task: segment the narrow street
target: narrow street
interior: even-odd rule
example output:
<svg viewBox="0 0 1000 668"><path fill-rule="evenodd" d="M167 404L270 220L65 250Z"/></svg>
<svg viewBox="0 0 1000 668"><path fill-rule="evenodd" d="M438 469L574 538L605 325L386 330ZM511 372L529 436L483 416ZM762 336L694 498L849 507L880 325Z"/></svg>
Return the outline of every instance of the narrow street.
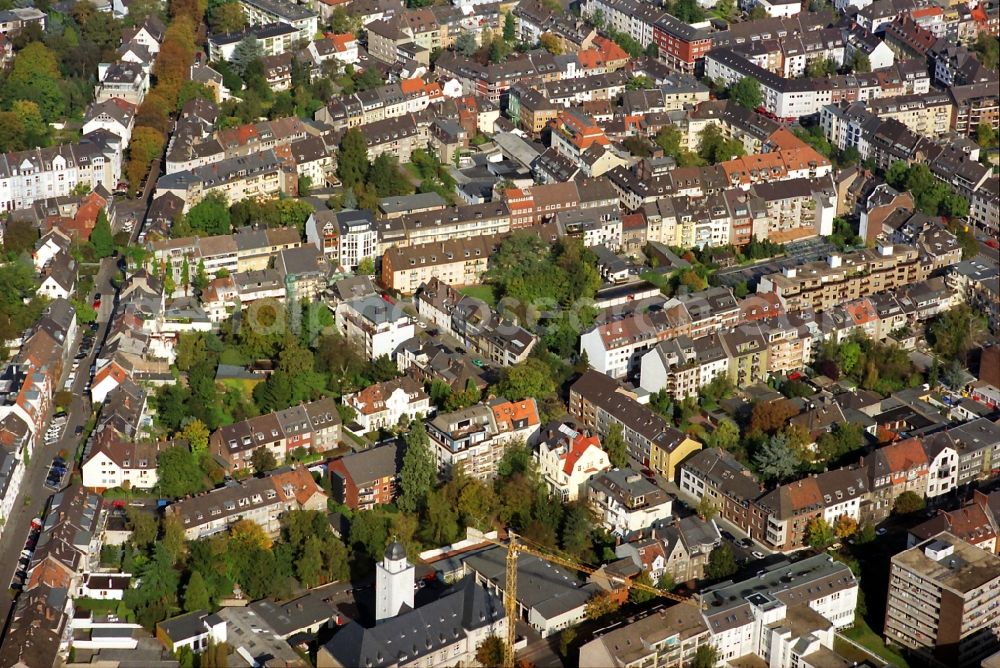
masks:
<svg viewBox="0 0 1000 668"><path fill-rule="evenodd" d="M10 517L0 536L0 626L5 634L16 600L17 592L7 588L16 571L16 565L30 528L31 520L42 515L53 492L44 485L52 459L61 451L65 453L70 469L66 482L80 472L74 470L77 450L81 443L77 429L81 430L92 414L92 404L85 388L90 377L90 368L105 337L114 308L116 290L111 281L117 271L118 255L102 260L100 268L94 279L94 292L103 296L97 320L99 326L91 352L79 364L75 381L70 389L74 397L67 411L67 421L61 438L51 444L40 443L27 463L23 480ZM151 164L151 173L141 198L124 202L124 210L136 213L136 222L130 237L134 244L144 222L150 204L162 161L158 159ZM86 326L80 325L77 337L70 345L72 350L66 355L67 363L55 390L61 391L71 369L74 357L79 349ZM94 298L92 293L84 299L89 302Z"/></svg>

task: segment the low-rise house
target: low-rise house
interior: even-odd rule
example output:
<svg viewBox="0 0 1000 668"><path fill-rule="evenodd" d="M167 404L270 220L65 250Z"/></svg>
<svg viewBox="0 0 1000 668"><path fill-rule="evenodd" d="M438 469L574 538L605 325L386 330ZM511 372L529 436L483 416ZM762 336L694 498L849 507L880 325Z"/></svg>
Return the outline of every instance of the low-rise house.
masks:
<svg viewBox="0 0 1000 668"><path fill-rule="evenodd" d="M153 443L131 442L112 440L108 442L94 445L82 466L82 484L86 487L99 490L115 488L151 489L156 486L158 480L157 469L158 446Z"/></svg>
<svg viewBox="0 0 1000 668"><path fill-rule="evenodd" d="M336 502L345 505L353 510L369 510L378 505L392 503L395 497L398 474L401 468L403 451L398 441L393 441L387 444L346 455L331 462L329 468L333 498Z"/></svg>
<svg viewBox="0 0 1000 668"><path fill-rule="evenodd" d="M210 645L216 645L227 642L227 624L219 615L209 613L205 611L194 611L160 622L156 626L156 637L170 652L179 652L185 648L196 654L202 654Z"/></svg>
<svg viewBox="0 0 1000 668"><path fill-rule="evenodd" d="M602 526L615 535L622 536L649 527L655 522L666 519L672 512L672 498L668 493L638 471L631 468L612 469L594 477L587 482L587 490L588 502L600 519Z"/></svg>
<svg viewBox="0 0 1000 668"><path fill-rule="evenodd" d="M355 422L366 432L391 428L397 425L405 415L409 422L421 415L428 416L431 412L430 399L421 386L410 375L401 378L372 385L356 393L343 396L343 403L356 411Z"/></svg>
<svg viewBox="0 0 1000 668"><path fill-rule="evenodd" d="M538 474L545 480L552 492L567 502L576 501L590 478L610 469L611 465L607 453L601 449L599 439L595 436L577 431L569 425L560 424L553 429L546 430L541 436L535 456L538 462Z"/></svg>
<svg viewBox="0 0 1000 668"><path fill-rule="evenodd" d="M95 102L102 102L115 98L121 99L137 106L141 104L150 86L150 77L141 64L127 61L120 61L113 63L102 63L98 65L98 82L95 88Z"/></svg>

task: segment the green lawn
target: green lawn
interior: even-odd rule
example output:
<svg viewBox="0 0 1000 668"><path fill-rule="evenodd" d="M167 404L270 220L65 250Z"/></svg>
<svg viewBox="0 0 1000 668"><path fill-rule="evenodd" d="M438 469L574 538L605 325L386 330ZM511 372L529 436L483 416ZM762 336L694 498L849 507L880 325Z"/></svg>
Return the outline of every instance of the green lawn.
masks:
<svg viewBox="0 0 1000 668"><path fill-rule="evenodd" d="M496 298L494 292L493 287L489 285L479 285L475 286L467 286L458 290L464 295L479 299L485 302L492 307L496 305Z"/></svg>
<svg viewBox="0 0 1000 668"><path fill-rule="evenodd" d="M875 633L861 617L857 617L853 628L844 630L841 634L865 647L886 661L899 668L909 668L907 661L896 651L886 646L882 638ZM847 652L851 646L847 643L841 643Z"/></svg>
<svg viewBox="0 0 1000 668"><path fill-rule="evenodd" d="M660 273L656 271L649 270L640 273L640 278L656 286L662 291L666 290L669 286L670 281L669 274Z"/></svg>

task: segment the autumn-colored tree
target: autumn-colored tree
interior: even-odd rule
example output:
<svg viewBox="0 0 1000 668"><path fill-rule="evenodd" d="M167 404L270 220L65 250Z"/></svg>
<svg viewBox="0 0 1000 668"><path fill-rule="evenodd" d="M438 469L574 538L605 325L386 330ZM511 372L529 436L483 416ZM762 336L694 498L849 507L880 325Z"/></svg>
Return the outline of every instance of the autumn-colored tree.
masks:
<svg viewBox="0 0 1000 668"><path fill-rule="evenodd" d="M206 450L208 446L209 436L209 431L207 426L200 420L195 418L184 427L181 432L182 438L186 439L191 450L196 453Z"/></svg>
<svg viewBox="0 0 1000 668"><path fill-rule="evenodd" d="M539 38L539 42L542 47L554 55L561 55L563 51L562 43L557 36L551 33L544 33Z"/></svg>
<svg viewBox="0 0 1000 668"><path fill-rule="evenodd" d="M246 545L256 547L262 549L269 550L272 545L272 540L264 531L259 524L251 520L243 519L233 524L230 530L230 536L233 541L241 542Z"/></svg>
<svg viewBox="0 0 1000 668"><path fill-rule="evenodd" d="M504 664L506 655L506 648L503 640L499 637L495 635L490 635L477 647L476 654L476 661L482 666L488 668L498 668Z"/></svg>
<svg viewBox="0 0 1000 668"><path fill-rule="evenodd" d="M838 517L834 527L834 532L838 539L845 539L853 535L858 530L858 522L853 518L845 514Z"/></svg>
<svg viewBox="0 0 1000 668"><path fill-rule="evenodd" d="M772 434L780 430L790 418L797 414L795 404L785 399L770 401L762 401L754 404L751 413L750 432L760 431L768 434Z"/></svg>
<svg viewBox="0 0 1000 668"><path fill-rule="evenodd" d="M158 86L157 89L150 92L144 99L142 104L136 109L135 128L146 128L153 129L162 134L168 130L170 123L169 117L171 109L169 101L165 99Z"/></svg>
<svg viewBox="0 0 1000 668"><path fill-rule="evenodd" d="M615 612L620 608L620 603L610 592L602 591L589 599L586 604L585 609L585 614L587 619L594 620L599 619Z"/></svg>

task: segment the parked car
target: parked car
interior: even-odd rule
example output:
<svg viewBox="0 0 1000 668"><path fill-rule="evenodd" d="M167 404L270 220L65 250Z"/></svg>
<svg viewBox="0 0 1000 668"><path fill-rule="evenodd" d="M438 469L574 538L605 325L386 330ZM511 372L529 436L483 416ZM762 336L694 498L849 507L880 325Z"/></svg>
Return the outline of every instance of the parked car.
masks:
<svg viewBox="0 0 1000 668"><path fill-rule="evenodd" d="M754 559L758 559L758 560L766 558L764 554L758 551L753 551L751 554Z"/></svg>

